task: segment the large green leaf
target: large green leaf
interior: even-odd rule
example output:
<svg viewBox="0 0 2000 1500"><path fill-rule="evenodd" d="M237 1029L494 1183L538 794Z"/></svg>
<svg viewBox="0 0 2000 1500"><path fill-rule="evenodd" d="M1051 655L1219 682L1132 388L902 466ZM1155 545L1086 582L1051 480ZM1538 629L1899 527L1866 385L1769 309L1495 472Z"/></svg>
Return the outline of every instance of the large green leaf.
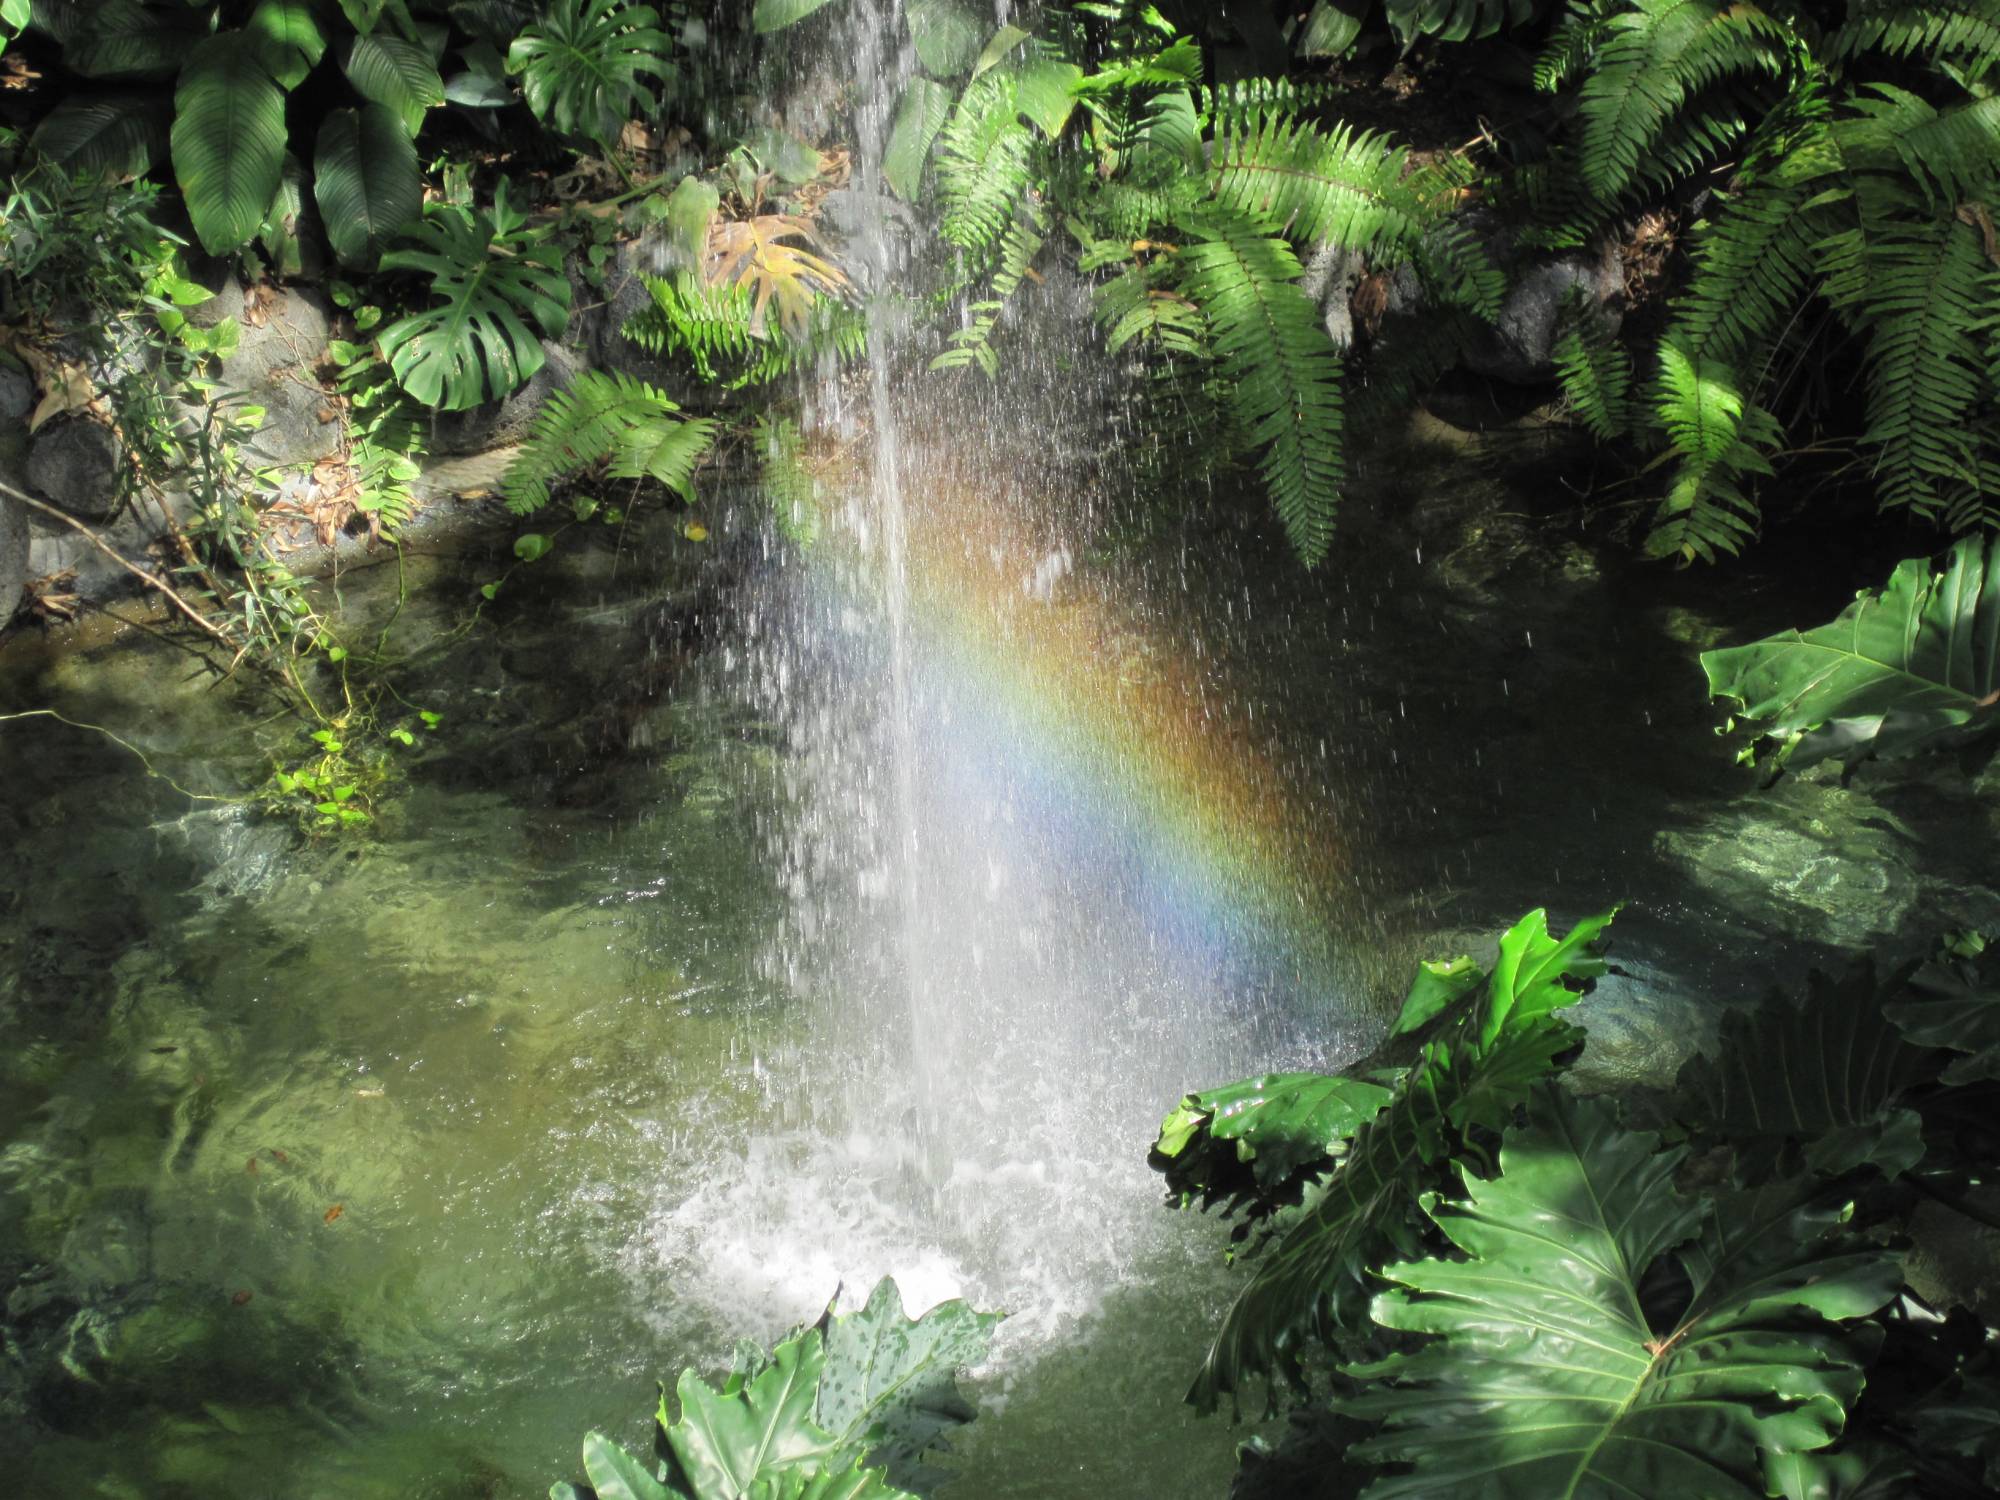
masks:
<svg viewBox="0 0 2000 1500"><path fill-rule="evenodd" d="M286 90L295 89L325 53L327 42L314 8L307 0L260 0L244 28L257 47L265 67Z"/></svg>
<svg viewBox="0 0 2000 1500"><path fill-rule="evenodd" d="M919 75L912 77L901 99L884 156L883 175L892 190L908 201L915 199L932 146L950 112L954 99L953 91L945 85Z"/></svg>
<svg viewBox="0 0 2000 1500"><path fill-rule="evenodd" d="M280 187L286 140L283 93L261 63L255 43L242 32L223 32L200 43L182 71L175 96L175 116L170 139L175 174L197 236L208 251L221 255L242 246L258 233Z"/></svg>
<svg viewBox="0 0 2000 1500"><path fill-rule="evenodd" d="M371 101L358 108L330 111L320 129L314 163L314 189L329 241L342 261L360 266L373 262L389 239L422 212L422 181L414 146L396 115L388 107Z"/></svg>
<svg viewBox="0 0 2000 1500"><path fill-rule="evenodd" d="M790 26L823 8L830 0L757 0L753 12L753 25L759 33L772 32Z"/></svg>
<svg viewBox="0 0 2000 1500"><path fill-rule="evenodd" d="M1539 909L1501 936L1495 972L1475 987L1454 978L1445 1001L1418 1007L1441 1028L1398 1079L1386 1103L1367 1092L1342 1091L1320 1097L1296 1075L1273 1094L1300 1105L1297 1118L1305 1127L1339 1128L1347 1108L1363 1115L1316 1190L1307 1193L1301 1213L1255 1261L1256 1270L1226 1315L1190 1393L1190 1401L1208 1410L1250 1374L1297 1376L1307 1340L1331 1341L1357 1325L1372 1270L1385 1256L1416 1251L1419 1200L1441 1183L1444 1165L1455 1157L1487 1166L1490 1145L1539 1083L1558 1072L1578 1050L1584 1034L1557 1016L1604 967L1589 946L1613 917L1609 912L1581 921L1562 939L1553 938ZM1203 1123L1175 1112L1162 1130L1178 1135ZM1252 1183L1236 1199L1276 1198ZM1201 1164L1221 1181L1223 1165L1212 1154ZM1273 1145L1287 1116L1271 1117ZM1332 1106L1322 1119L1312 1111L1322 1101ZM1254 1133L1263 1122L1251 1114L1247 1126Z"/></svg>
<svg viewBox="0 0 2000 1500"><path fill-rule="evenodd" d="M2000 732L2000 540L1987 536L1960 541L1941 575L1925 558L1899 563L1883 592L1865 591L1832 622L1803 632L1790 630L1753 644L1702 653L1712 695L1737 700L1736 717L1774 745L1772 764L1800 767L1834 756L1850 759L1905 753Z"/></svg>
<svg viewBox="0 0 2000 1500"><path fill-rule="evenodd" d="M572 288L563 272L560 250L524 231L525 218L509 209L504 181L490 215L456 205L432 205L407 234L422 248L389 250L382 258L382 269L429 273L437 305L398 320L379 334L380 347L400 383L418 402L459 411L508 394L535 373L546 359L539 336L560 337L567 320Z"/></svg>
<svg viewBox="0 0 2000 1500"><path fill-rule="evenodd" d="M1769 1176L1786 1142L1799 1142L1813 1167L1834 1174L1871 1162L1892 1178L1909 1169L1922 1154L1920 1123L1914 1113L1894 1107L1906 1091L1934 1075L1933 1055L1905 1040L1885 1014L1883 997L1904 993L1904 973L1878 987L1872 964L1862 962L1837 982L1818 972L1810 973L1805 995L1796 1003L1775 992L1755 1011L1732 1009L1725 1015L1715 1055L1696 1054L1683 1065L1677 1082L1678 1114L1705 1134L1735 1144L1751 1177Z"/></svg>
<svg viewBox="0 0 2000 1500"><path fill-rule="evenodd" d="M1270 1074L1186 1095L1163 1122L1148 1161L1166 1176L1170 1192L1182 1199L1199 1198L1204 1207L1222 1202L1231 1214L1247 1210L1255 1217L1298 1200L1305 1179L1331 1166L1337 1150L1393 1098L1392 1090L1366 1080L1307 1073Z"/></svg>
<svg viewBox="0 0 2000 1500"><path fill-rule="evenodd" d="M422 47L398 37L373 33L353 38L342 65L351 84L365 98L386 106L399 119L409 136L416 137L428 109L443 104L445 97L442 80L431 58Z"/></svg>
<svg viewBox="0 0 2000 1500"><path fill-rule="evenodd" d="M595 1492L596 1500L673 1500L672 1492L652 1475L646 1466L616 1443L599 1433L593 1432L586 1435L582 1447L582 1459L585 1473Z"/></svg>
<svg viewBox="0 0 2000 1500"><path fill-rule="evenodd" d="M82 176L107 176L119 179L137 178L149 171L168 144L171 113L170 102L163 93L74 95L61 101L37 126L31 141L38 153Z"/></svg>
<svg viewBox="0 0 2000 1500"><path fill-rule="evenodd" d="M1671 1179L1685 1152L1658 1150L1658 1137L1620 1128L1613 1105L1540 1091L1529 1126L1509 1133L1494 1180L1464 1177L1464 1199L1428 1211L1464 1259L1430 1259L1382 1267L1396 1288L1376 1298L1374 1317L1386 1328L1434 1337L1427 1346L1347 1372L1371 1387L1338 1409L1385 1425L1351 1455L1407 1468L1371 1485L1366 1500L1400 1497L1667 1497L1683 1500L1763 1500L1762 1454L1819 1450L1836 1438L1861 1385L1866 1345L1837 1326L1882 1307L1900 1285L1895 1260L1875 1247L1840 1239L1840 1206L1817 1205L1788 1185L1711 1206L1678 1193ZM1676 1260L1687 1291L1664 1310L1648 1279Z"/></svg>
<svg viewBox="0 0 2000 1500"><path fill-rule="evenodd" d="M757 1481L783 1470L817 1468L837 1452L837 1440L813 1420L826 1353L821 1335L815 1328L777 1345L766 1368L738 1388L717 1392L692 1371L684 1371L676 1388L681 1410L678 1421L668 1422L663 1394L659 1419L677 1467L676 1479L695 1500L743 1500Z"/></svg>
<svg viewBox="0 0 2000 1500"><path fill-rule="evenodd" d="M818 1391L816 1423L832 1435L839 1450L865 1456L866 1463L885 1467L889 1481L911 1489L926 1488L945 1477L921 1463L924 1455L942 1446L946 1434L974 1418L975 1410L956 1389L957 1370L981 1362L1002 1315L977 1312L961 1300L946 1301L915 1319L904 1317L900 1293L892 1279L883 1278L860 1310L834 1318L826 1331L826 1360Z"/></svg>
<svg viewBox="0 0 2000 1500"><path fill-rule="evenodd" d="M666 57L671 45L653 8L610 0L556 0L510 45L506 68L521 77L523 95L535 116L563 132L601 142L615 140L623 124L654 103L641 78L667 79L674 72Z"/></svg>
<svg viewBox="0 0 2000 1500"><path fill-rule="evenodd" d="M953 78L970 70L979 57L991 12L986 21L964 0L905 0L905 17L914 48L925 69L941 78Z"/></svg>
<svg viewBox="0 0 2000 1500"><path fill-rule="evenodd" d="M1882 1011L1910 1044L1962 1053L1944 1068L1940 1080L1952 1087L2000 1078L2000 988L1990 963L1983 968L1973 963L1940 960L1927 963L1910 976L1910 998L1886 1005Z"/></svg>

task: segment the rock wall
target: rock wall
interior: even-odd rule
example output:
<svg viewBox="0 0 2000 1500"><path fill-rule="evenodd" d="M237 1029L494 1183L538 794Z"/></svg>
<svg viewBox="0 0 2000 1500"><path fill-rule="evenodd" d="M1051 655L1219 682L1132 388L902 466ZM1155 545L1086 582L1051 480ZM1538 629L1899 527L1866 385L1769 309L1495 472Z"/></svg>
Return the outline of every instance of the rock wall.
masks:
<svg viewBox="0 0 2000 1500"><path fill-rule="evenodd" d="M525 435L545 400L582 370L602 365L657 380L662 373L640 347L623 337L617 324L648 301L640 275L653 266L653 250L643 241L621 245L602 288L580 285L564 340L546 343L547 364L521 391L471 411L435 415L424 477L415 486L419 513L404 533L437 546L455 533L506 523L506 512L490 501L512 449ZM346 436L341 414L322 386L319 372L334 334L335 312L317 288L245 288L227 276L212 300L190 310L190 321L207 327L234 316L242 330L239 346L209 373L220 388L263 410L261 426L245 448L251 461L283 472L293 499L313 499L313 465L341 451ZM37 394L27 373L0 364L0 477L89 525L120 556L144 568L159 567L170 524L186 524L194 509L187 494L169 491L159 504L119 504L117 480L125 455L113 429L88 409L54 417L31 434L25 428ZM142 588L136 577L75 530L0 500L0 631L16 613L26 580L75 572L66 590L87 603L103 602ZM298 574L363 564L394 553L359 536L342 536L331 547L304 536L293 546L280 534L281 555Z"/></svg>

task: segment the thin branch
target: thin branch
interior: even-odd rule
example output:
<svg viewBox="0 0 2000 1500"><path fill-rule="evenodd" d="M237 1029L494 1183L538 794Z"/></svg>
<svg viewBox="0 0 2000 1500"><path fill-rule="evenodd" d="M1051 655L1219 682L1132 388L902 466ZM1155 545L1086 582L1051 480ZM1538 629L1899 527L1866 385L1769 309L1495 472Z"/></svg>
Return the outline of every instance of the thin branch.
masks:
<svg viewBox="0 0 2000 1500"><path fill-rule="evenodd" d="M185 788L164 773L156 769L145 752L116 733L102 726L71 719L54 710L42 708L0 714L0 723L33 718L49 718L68 726L100 734L138 758L149 776L164 782L176 792L192 800L230 804L241 803L244 798L194 792Z"/></svg>
<svg viewBox="0 0 2000 1500"><path fill-rule="evenodd" d="M229 644L230 638L162 579L133 563L109 545L90 527L59 509L39 500L7 483L0 481L0 492L82 534L94 547L145 584L159 591L198 627L218 642Z"/></svg>

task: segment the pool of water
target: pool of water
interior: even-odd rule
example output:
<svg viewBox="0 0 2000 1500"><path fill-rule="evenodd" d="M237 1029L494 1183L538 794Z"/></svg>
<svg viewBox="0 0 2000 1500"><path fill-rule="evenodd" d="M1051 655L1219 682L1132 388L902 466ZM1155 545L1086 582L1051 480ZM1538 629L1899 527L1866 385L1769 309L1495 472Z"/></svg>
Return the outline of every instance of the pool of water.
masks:
<svg viewBox="0 0 2000 1500"><path fill-rule="evenodd" d="M893 1273L913 1310L955 1294L1012 1315L971 1386L982 1413L959 1443L950 1496L1217 1500L1242 1431L1191 1416L1180 1396L1234 1283L1217 1226L1164 1211L1143 1148L1179 1089L1272 1065L1336 1062L1366 1044L1404 966L1548 902L1559 924L1623 897L1615 975L1582 1011L1601 1081L1660 1081L1715 1015L1840 949L2000 919L1978 837L1994 816L1979 783L1918 767L1843 786L1830 774L1756 791L1712 734L1691 652L1717 631L1671 580L1606 573L1572 548L1480 542L1465 459L1446 454L1404 481L1458 501L1357 538L1337 571L1241 570L1237 543L1190 531L1103 593L1076 582L996 634L941 613L913 689L938 732L922 750L934 918L897 948L882 921L877 743L809 727L870 686L870 655L840 647L854 600L737 586L752 604L697 651L664 620L728 568L675 551L641 569L603 544L568 548L464 630L487 560L412 562L395 631L399 692L444 716L368 837L310 842L232 802L192 801L99 733L37 718L0 727L0 1458L18 1491L117 1497L542 1495L594 1426L642 1443L658 1380L784 1330ZM60 651L17 639L0 660L0 713L37 706L114 730L190 793L227 794L297 747L295 730L163 644ZM1291 842L1318 860L1293 926L1335 941L1287 970L1258 945L1288 889L1231 904L1226 881ZM896 971L917 951L945 1031L944 1108L913 1085ZM826 658L759 654L787 609L822 621ZM346 591L357 629L396 606L396 570L381 568ZM1756 589L1717 614L1787 621Z"/></svg>
<svg viewBox="0 0 2000 1500"><path fill-rule="evenodd" d="M1066 1073L979 1072L989 1138L939 1163L912 1139L908 1071L873 1032L843 1024L843 986L871 983L866 963L802 975L798 962L865 942L799 946L799 902L775 853L808 815L793 763L730 650L711 651L663 692L630 690L629 663L588 667L607 640L642 632L655 599L631 577L592 586L588 606L521 610L472 639L451 639L462 604L412 600L395 638L426 655L399 683L445 719L369 836L311 842L235 803L193 803L99 734L43 719L0 725L12 859L0 883L0 1280L6 1300L0 1467L35 1492L123 1495L529 1496L571 1473L581 1433L598 1426L642 1442L656 1382L686 1364L719 1367L739 1336L768 1339L893 1273L913 1311L954 1295L1012 1314L972 1385L983 1414L959 1452L957 1494L1211 1497L1227 1486L1230 1435L1187 1414L1179 1396L1229 1288L1214 1226L1166 1213L1142 1155L1153 1124L1200 1065L1131 1002ZM67 654L15 653L5 708L37 704L118 732L190 792L240 786L291 733L160 645ZM350 590L355 620L385 608L386 570ZM463 598L464 570L448 565L438 599ZM1076 945L1045 911L1036 942ZM962 1000L996 1006L1015 994L992 987Z"/></svg>

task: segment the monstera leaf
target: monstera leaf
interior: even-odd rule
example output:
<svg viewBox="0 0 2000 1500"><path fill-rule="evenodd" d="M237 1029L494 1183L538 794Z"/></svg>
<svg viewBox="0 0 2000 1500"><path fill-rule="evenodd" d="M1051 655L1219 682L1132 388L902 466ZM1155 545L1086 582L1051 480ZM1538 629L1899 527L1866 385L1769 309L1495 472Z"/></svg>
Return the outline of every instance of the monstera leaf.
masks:
<svg viewBox="0 0 2000 1500"><path fill-rule="evenodd" d="M538 371L546 359L539 337L558 337L566 324L571 296L558 247L542 242L523 228L527 218L509 208L504 181L490 215L455 205L433 205L408 233L421 248L391 250L382 257L382 269L427 272L439 304L391 324L380 334L380 348L402 386L420 403L449 410L463 410L508 394Z"/></svg>
<svg viewBox="0 0 2000 1500"><path fill-rule="evenodd" d="M1867 1343L1838 1326L1884 1306L1901 1282L1892 1256L1840 1235L1841 1205L1819 1205L1790 1184L1713 1205L1681 1195L1671 1181L1685 1151L1660 1151L1658 1136L1620 1129L1613 1106L1539 1090L1529 1126L1509 1133L1493 1180L1464 1176L1462 1201L1433 1205L1428 1213L1462 1257L1385 1265L1380 1273L1396 1286L1376 1299L1372 1315L1385 1328L1433 1337L1425 1347L1346 1372L1366 1385L1361 1395L1335 1404L1345 1415L1380 1421L1384 1430L1349 1451L1352 1458L1405 1467L1363 1491L1366 1500L1412 1497L1680 1496L1690 1500L1763 1500L1763 1455L1818 1451L1834 1441L1862 1385Z"/></svg>
<svg viewBox="0 0 2000 1500"><path fill-rule="evenodd" d="M1802 767L1824 759L1895 755L1974 740L2000 731L2000 539L1989 535L1960 541L1941 575L1925 558L1900 562L1883 592L1865 591L1834 621L1807 631L1790 630L1749 645L1702 653L1711 695L1737 701L1735 720L1752 726L1761 738L1742 753L1747 762L1764 753L1771 767Z"/></svg>
<svg viewBox="0 0 2000 1500"><path fill-rule="evenodd" d="M257 235L280 188L286 141L284 94L263 65L254 41L243 32L225 32L207 38L196 47L179 77L171 136L172 160L190 220L203 246L214 255L234 251Z"/></svg>
<svg viewBox="0 0 2000 1500"><path fill-rule="evenodd" d="M1884 997L1903 993L1907 969L1878 986L1872 963L1863 961L1837 982L1818 972L1809 974L1806 993L1797 1003L1775 993L1756 1011L1731 1010L1725 1015L1715 1056L1696 1054L1683 1066L1677 1083L1678 1115L1706 1135L1734 1143L1750 1177L1769 1177L1786 1142L1802 1143L1808 1165L1832 1175L1871 1162L1893 1179L1922 1156L1921 1124L1915 1112L1895 1107L1902 1094L1935 1074L1933 1055L1905 1038L1885 1013Z"/></svg>
<svg viewBox="0 0 2000 1500"><path fill-rule="evenodd" d="M1342 1110L1361 1116L1295 1220L1281 1227L1227 1314L1188 1396L1193 1404L1210 1411L1249 1374L1298 1376L1307 1340L1330 1341L1359 1325L1373 1267L1387 1256L1415 1254L1421 1241L1420 1199L1441 1184L1445 1165L1455 1158L1488 1165L1490 1145L1539 1083L1557 1073L1579 1049L1583 1033L1557 1016L1604 967L1590 948L1614 914L1591 917L1557 940L1538 909L1501 937L1495 971L1488 976L1465 961L1425 967L1404 1009L1405 1022L1439 1028L1384 1098L1351 1089L1315 1093L1303 1079L1275 1080L1268 1136L1279 1142L1288 1104L1307 1132L1340 1128ZM1156 1145L1154 1164L1172 1175L1175 1161L1199 1150L1204 1171L1217 1170L1216 1111L1190 1113L1186 1100L1164 1125L1160 1143L1179 1147L1171 1156ZM1254 1085L1241 1085L1203 1097L1246 1103L1259 1097ZM1246 1110L1253 1139L1264 1122ZM1301 1149L1297 1137L1278 1149Z"/></svg>
<svg viewBox="0 0 2000 1500"><path fill-rule="evenodd" d="M924 1455L943 1447L946 1434L975 1415L954 1384L958 1368L981 1361L1000 1315L978 1313L956 1299L909 1320L893 1280L883 1279L862 1308L801 1331L766 1352L752 1344L740 1347L735 1369L719 1392L688 1369L678 1381L679 1418L671 1418L664 1389L656 1416L666 1461L662 1476L598 1432L586 1437L582 1458L589 1487L560 1484L551 1489L553 1500L812 1500L914 1500L911 1490L947 1477L923 1465Z"/></svg>
<svg viewBox="0 0 2000 1500"><path fill-rule="evenodd" d="M611 0L556 0L510 45L507 68L521 76L523 95L535 115L560 131L601 142L615 140L623 124L653 103L641 78L667 79L673 70L665 55L670 46L653 8Z"/></svg>

